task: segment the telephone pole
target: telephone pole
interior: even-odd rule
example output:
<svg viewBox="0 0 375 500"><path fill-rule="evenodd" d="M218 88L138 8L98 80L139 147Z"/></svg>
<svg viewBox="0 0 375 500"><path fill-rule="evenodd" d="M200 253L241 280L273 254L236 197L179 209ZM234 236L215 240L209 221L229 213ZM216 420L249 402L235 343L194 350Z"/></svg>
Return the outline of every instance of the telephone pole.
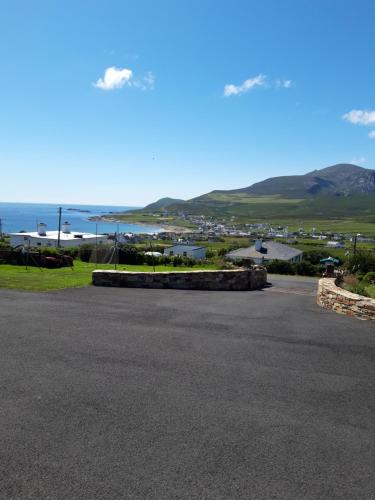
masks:
<svg viewBox="0 0 375 500"><path fill-rule="evenodd" d="M62 207L59 207L58 212L59 210L59 214L58 229L58 233L57 248L60 248L60 242L61 226L61 219Z"/></svg>

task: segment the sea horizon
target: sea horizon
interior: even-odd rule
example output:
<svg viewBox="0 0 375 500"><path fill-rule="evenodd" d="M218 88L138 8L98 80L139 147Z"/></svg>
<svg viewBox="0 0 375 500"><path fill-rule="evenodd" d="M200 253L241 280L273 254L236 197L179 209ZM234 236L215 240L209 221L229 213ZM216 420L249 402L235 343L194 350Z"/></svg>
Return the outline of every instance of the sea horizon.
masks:
<svg viewBox="0 0 375 500"><path fill-rule="evenodd" d="M8 234L13 232L28 231L35 231L38 223L44 222L47 226L47 230L58 230L58 208L62 207L62 222L67 221L71 224L71 229L77 231L95 233L112 233L118 230L119 232L144 233L153 233L161 231L160 227L150 225L132 224L118 222L91 221L87 217L96 217L111 213L120 213L141 208L132 206L84 204L62 204L27 202L0 202L0 216L2 232Z"/></svg>

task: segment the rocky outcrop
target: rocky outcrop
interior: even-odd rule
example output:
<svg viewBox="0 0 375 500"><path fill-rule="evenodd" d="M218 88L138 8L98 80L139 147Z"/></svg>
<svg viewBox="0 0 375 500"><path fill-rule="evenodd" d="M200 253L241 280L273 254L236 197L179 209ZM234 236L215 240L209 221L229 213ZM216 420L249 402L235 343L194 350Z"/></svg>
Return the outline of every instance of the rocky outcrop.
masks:
<svg viewBox="0 0 375 500"><path fill-rule="evenodd" d="M100 270L93 271L92 278L94 286L146 288L194 289L205 290L250 290L259 289L265 286L267 281L267 272L262 266L255 266L250 269L222 270L204 270L172 272L134 272L122 271Z"/></svg>
<svg viewBox="0 0 375 500"><path fill-rule="evenodd" d="M324 308L329 309L338 313L356 317L363 320L375 320L375 300L373 299L356 294L343 289L337 286L335 278L323 278L319 280L319 284L317 298L317 303Z"/></svg>

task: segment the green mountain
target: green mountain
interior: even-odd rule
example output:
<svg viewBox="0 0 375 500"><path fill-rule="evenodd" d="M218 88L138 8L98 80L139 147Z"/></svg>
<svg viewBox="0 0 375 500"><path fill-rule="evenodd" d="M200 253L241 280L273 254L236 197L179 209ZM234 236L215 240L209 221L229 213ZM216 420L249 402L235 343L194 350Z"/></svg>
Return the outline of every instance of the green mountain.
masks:
<svg viewBox="0 0 375 500"><path fill-rule="evenodd" d="M270 178L245 188L223 192L235 194L236 193L245 193L249 195L278 195L289 198L303 198L307 196L332 195L339 196L345 196L353 194L375 194L375 170L371 170L350 164L338 164L319 170L315 170L304 175L285 176Z"/></svg>
<svg viewBox="0 0 375 500"><path fill-rule="evenodd" d="M241 189L227 190L216 190L187 201L179 201L168 199L168 212L178 214L182 212L186 214L212 216L220 218L235 217L239 220L254 219L277 219L314 218L318 219L333 218L360 218L375 223L375 170L366 169L352 164L338 164L302 175L285 176L270 178ZM147 212L151 209L157 209L154 203L142 210ZM162 202L161 209L166 208Z"/></svg>
<svg viewBox="0 0 375 500"><path fill-rule="evenodd" d="M182 202L184 202L184 200L167 197L164 197L148 205L143 209L148 211L153 210L159 210L164 209L171 205Z"/></svg>

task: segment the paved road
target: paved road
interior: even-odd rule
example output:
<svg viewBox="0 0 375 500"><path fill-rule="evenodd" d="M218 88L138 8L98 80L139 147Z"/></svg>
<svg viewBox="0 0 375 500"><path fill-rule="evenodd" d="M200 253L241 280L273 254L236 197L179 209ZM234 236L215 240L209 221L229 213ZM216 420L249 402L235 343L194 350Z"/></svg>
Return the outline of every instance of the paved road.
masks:
<svg viewBox="0 0 375 500"><path fill-rule="evenodd" d="M275 287L256 292L213 292L90 288L35 294L0 290L0 499L375 499L374 379L375 325L336 315L315 306L314 283L273 278Z"/></svg>

